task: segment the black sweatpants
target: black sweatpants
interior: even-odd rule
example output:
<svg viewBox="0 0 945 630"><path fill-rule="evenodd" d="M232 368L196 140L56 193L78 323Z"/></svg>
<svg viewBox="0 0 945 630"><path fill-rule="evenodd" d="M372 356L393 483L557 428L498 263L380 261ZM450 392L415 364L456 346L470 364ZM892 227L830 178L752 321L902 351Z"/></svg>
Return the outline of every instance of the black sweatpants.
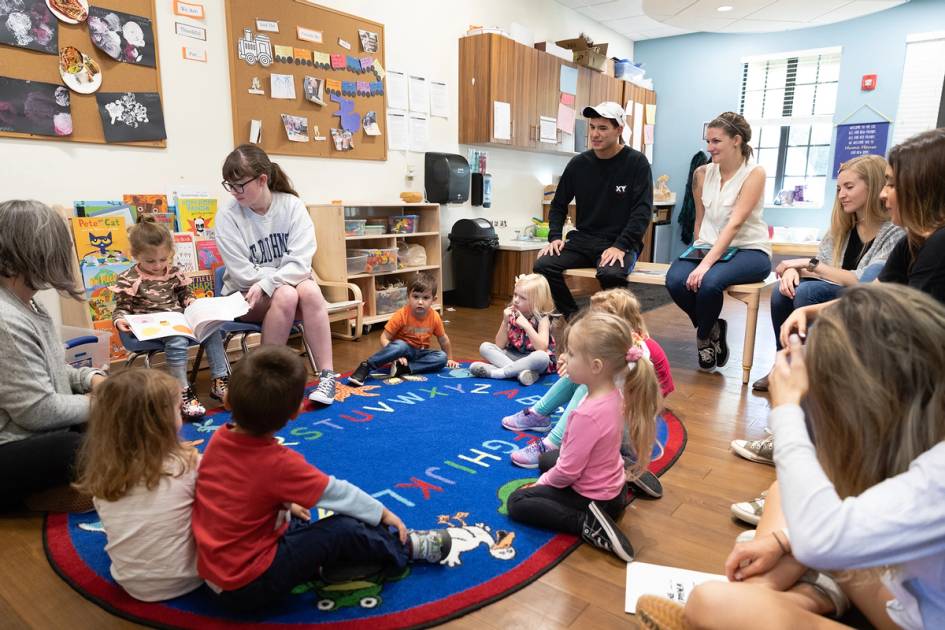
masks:
<svg viewBox="0 0 945 630"><path fill-rule="evenodd" d="M73 482L75 457L84 435L75 430L64 430L40 434L24 439L0 445L0 511L18 507L26 497L34 493Z"/></svg>

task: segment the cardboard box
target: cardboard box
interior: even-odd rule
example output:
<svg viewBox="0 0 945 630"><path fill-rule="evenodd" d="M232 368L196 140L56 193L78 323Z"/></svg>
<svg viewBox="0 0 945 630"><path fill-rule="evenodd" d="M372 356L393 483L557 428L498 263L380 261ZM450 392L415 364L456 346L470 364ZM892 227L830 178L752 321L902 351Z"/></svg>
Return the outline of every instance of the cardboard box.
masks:
<svg viewBox="0 0 945 630"><path fill-rule="evenodd" d="M555 41L557 45L572 51L574 62L597 71L603 72L606 68L608 43L605 43L588 46L586 41L582 38L576 38L572 39Z"/></svg>

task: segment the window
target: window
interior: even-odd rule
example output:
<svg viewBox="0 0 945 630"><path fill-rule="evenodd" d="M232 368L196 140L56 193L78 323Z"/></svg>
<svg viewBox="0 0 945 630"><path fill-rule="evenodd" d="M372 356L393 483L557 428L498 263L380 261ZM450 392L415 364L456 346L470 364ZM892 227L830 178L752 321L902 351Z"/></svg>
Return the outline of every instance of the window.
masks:
<svg viewBox="0 0 945 630"><path fill-rule="evenodd" d="M746 58L743 62L740 112L752 126L752 139L749 144L754 148L756 159L765 169L767 177L765 196L766 205L774 203L780 191L805 186L804 205L822 207L830 166L828 161L833 132L833 117L836 105L840 58L840 47Z"/></svg>
<svg viewBox="0 0 945 630"><path fill-rule="evenodd" d="M907 39L906 53L899 100L891 145L897 144L916 134L939 126L945 95L943 84L945 80L945 30L943 32L909 35Z"/></svg>

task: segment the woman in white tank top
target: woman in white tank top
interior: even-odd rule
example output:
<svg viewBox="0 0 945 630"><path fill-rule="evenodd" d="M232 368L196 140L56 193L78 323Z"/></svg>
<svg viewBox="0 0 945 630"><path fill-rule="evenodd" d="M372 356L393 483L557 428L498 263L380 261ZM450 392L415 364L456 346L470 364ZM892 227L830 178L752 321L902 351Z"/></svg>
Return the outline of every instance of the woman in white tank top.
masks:
<svg viewBox="0 0 945 630"><path fill-rule="evenodd" d="M751 137L751 129L744 117L734 112L724 112L708 124L706 141L711 163L697 169L693 177L693 190L696 204L695 243L702 260L676 259L667 273L666 286L677 305L686 312L696 329L699 367L708 371L724 366L730 356L726 341L727 323L719 318L726 288L731 285L761 281L771 272L769 232L763 218L764 168L750 161L753 149L747 144ZM729 255L730 248L734 248L734 254Z"/></svg>

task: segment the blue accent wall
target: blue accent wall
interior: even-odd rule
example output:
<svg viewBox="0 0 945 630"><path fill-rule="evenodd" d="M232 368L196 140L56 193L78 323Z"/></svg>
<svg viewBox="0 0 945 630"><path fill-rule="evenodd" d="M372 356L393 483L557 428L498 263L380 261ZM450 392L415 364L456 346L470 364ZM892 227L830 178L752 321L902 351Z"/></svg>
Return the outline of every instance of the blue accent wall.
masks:
<svg viewBox="0 0 945 630"><path fill-rule="evenodd" d="M645 63L648 76L653 78L658 103L654 151L653 177L666 173L670 178L670 188L677 193L677 214L682 202L690 161L695 152L706 147L701 139L703 124L725 110L737 111L741 87L741 59L746 56L842 46L835 124L861 106L868 104L895 120L898 102L907 35L945 29L945 0L913 0L894 8L852 20L814 28L763 34L734 34L700 33L636 42L634 61ZM774 208L765 210L765 219L771 225L827 227L832 206L835 180L828 180L824 206L820 209ZM860 81L863 74L878 74L877 88L870 92L860 91ZM871 122L880 118L865 108L848 122ZM672 255L682 251L679 226L673 223ZM832 148L828 164L834 163Z"/></svg>

